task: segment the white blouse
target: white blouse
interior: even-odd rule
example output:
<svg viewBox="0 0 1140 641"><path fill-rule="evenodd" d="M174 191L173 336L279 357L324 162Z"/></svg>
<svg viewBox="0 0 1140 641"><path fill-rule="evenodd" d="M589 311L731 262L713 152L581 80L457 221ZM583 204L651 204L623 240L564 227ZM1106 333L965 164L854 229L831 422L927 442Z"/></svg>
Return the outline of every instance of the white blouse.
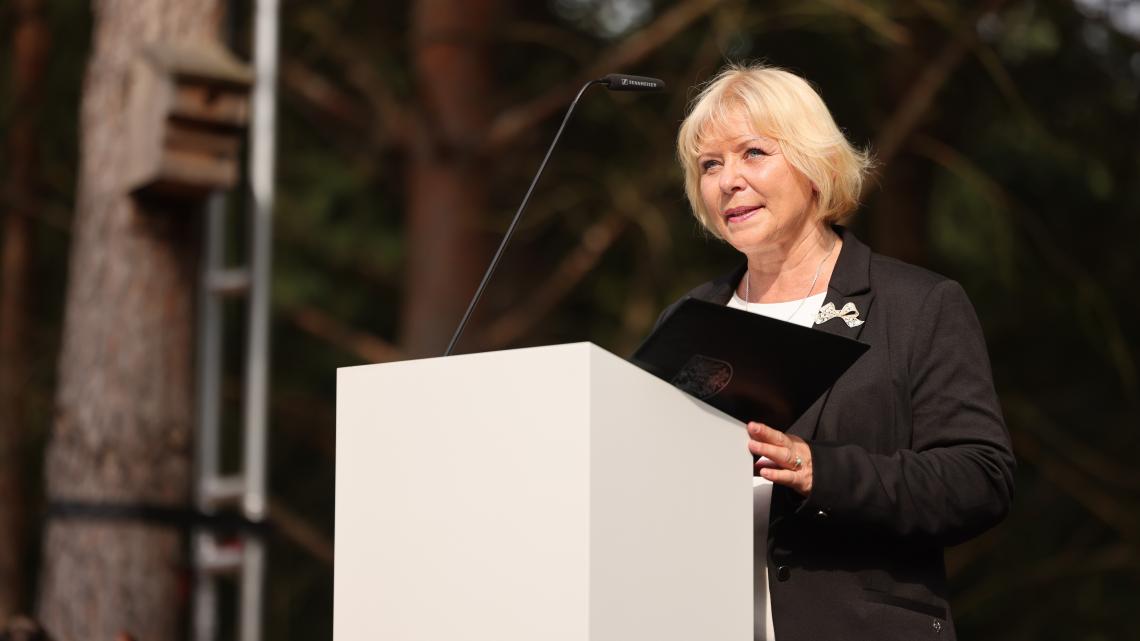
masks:
<svg viewBox="0 0 1140 641"><path fill-rule="evenodd" d="M753 512L754 530L754 641L775 641L772 619L767 566L767 536L773 483L758 476L754 476ZM812 326L826 295L826 291L803 299L776 303L747 303L734 293L727 306L807 327Z"/></svg>

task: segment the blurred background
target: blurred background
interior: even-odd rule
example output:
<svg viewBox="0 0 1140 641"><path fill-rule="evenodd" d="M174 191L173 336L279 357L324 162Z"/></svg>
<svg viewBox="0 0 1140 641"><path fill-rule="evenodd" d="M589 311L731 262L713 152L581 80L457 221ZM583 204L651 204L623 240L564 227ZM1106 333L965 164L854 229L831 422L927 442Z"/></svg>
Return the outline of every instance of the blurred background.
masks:
<svg viewBox="0 0 1140 641"><path fill-rule="evenodd" d="M729 61L763 61L793 70L812 80L851 139L877 157L878 171L850 225L874 250L934 269L964 283L985 328L998 387L1020 465L1014 509L1002 526L948 552L953 610L962 639L1140 639L1140 517L1137 251L1140 217L1140 0L1014 0L967 3L936 0L427 0L289 0L281 4L268 354L268 497L263 638L331 639L335 368L441 354L575 91L587 80L615 71L661 77L671 86L666 94L586 93L534 196L530 210L457 351L468 352L585 340L629 356L666 303L737 263L732 249L702 235L688 211L671 145L693 88ZM254 0L6 0L0 7L0 235L0 624L21 613L37 619L60 640L189 638L195 569L188 534L192 486L205 203L130 196L122 178L130 161L127 68L142 45L185 37L217 39L247 62L253 57ZM239 297L224 303L220 376L221 467L241 465L249 308ZM255 209L245 171L224 201L224 261L249 262ZM236 639L238 580L223 574L218 584L218 639Z"/></svg>

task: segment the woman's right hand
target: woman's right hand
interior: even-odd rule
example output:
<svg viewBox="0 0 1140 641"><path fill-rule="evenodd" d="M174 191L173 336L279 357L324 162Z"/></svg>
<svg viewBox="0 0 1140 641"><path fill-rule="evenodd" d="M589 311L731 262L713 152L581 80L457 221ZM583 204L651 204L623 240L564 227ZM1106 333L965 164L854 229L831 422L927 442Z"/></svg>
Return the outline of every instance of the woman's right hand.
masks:
<svg viewBox="0 0 1140 641"><path fill-rule="evenodd" d="M749 448L753 455L761 457L754 465L754 473L772 482L789 487L806 498L811 494L813 476L811 450L807 442L797 436L784 433L759 422L749 422L747 427L750 438Z"/></svg>

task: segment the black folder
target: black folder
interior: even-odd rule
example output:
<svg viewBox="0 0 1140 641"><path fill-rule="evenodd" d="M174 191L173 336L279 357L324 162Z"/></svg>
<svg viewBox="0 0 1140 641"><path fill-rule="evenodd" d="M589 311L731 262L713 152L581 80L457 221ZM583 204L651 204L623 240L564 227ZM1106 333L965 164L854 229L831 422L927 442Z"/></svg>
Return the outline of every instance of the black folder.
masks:
<svg viewBox="0 0 1140 641"><path fill-rule="evenodd" d="M788 428L870 347L862 342L733 308L690 298L683 301L640 346L630 360L639 367L743 422L758 421L780 430Z"/></svg>

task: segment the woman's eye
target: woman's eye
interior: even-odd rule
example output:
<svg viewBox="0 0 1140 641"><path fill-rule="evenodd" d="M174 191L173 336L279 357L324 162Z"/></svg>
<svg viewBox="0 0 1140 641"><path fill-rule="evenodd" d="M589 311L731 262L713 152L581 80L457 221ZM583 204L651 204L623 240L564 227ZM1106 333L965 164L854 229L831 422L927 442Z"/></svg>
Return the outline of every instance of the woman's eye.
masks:
<svg viewBox="0 0 1140 641"><path fill-rule="evenodd" d="M713 169L720 164L715 160L705 160L700 163L700 166L703 172L707 172Z"/></svg>
<svg viewBox="0 0 1140 641"><path fill-rule="evenodd" d="M764 156L768 155L764 150L757 147L751 147L746 152L746 156L751 157L755 157Z"/></svg>

